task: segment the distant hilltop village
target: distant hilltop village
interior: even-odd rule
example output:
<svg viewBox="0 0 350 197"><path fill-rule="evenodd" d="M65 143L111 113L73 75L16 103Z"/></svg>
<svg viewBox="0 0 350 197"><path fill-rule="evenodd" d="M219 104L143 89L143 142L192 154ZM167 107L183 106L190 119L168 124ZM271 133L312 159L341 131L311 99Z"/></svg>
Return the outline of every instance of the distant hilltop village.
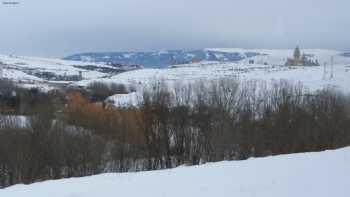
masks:
<svg viewBox="0 0 350 197"><path fill-rule="evenodd" d="M294 51L293 58L288 58L286 63L284 64L287 66L320 66L320 65L317 59L314 60L312 59L313 55L301 54L300 48L297 46Z"/></svg>

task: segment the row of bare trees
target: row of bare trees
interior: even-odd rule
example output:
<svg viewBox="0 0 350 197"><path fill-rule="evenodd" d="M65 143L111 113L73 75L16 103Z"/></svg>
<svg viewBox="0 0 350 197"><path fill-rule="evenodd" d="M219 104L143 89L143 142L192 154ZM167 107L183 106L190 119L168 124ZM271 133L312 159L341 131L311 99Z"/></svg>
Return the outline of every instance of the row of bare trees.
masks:
<svg viewBox="0 0 350 197"><path fill-rule="evenodd" d="M56 106L57 102L46 103L35 111L34 115L30 117L26 128L18 128L8 124L0 128L0 186L4 187L18 183L30 183L43 180L89 175L104 172L120 172L150 170L170 168L182 165L192 165L225 160L237 160L272 155L333 149L350 145L350 97L331 89L326 89L315 92L309 92L300 85L282 81L274 84L264 84L253 81L239 83L232 80L220 80L210 83L201 82L188 85L178 85L170 89L164 84L157 85L144 92L142 101L138 107L120 108L103 107L88 100L78 93L69 93L66 107L59 113ZM10 123L12 121L0 121Z"/></svg>

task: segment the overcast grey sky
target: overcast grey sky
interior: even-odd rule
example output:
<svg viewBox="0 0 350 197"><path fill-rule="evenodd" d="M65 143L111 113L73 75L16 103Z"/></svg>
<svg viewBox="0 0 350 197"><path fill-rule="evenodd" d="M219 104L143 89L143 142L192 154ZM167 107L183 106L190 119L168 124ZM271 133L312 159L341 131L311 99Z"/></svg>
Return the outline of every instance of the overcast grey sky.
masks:
<svg viewBox="0 0 350 197"><path fill-rule="evenodd" d="M298 44L305 48L321 48L350 49L350 0L17 0L21 2L18 6L0 5L0 53L7 54L46 56L60 57L74 53L96 51L157 50L162 49L194 49L210 47L272 48L291 48Z"/></svg>

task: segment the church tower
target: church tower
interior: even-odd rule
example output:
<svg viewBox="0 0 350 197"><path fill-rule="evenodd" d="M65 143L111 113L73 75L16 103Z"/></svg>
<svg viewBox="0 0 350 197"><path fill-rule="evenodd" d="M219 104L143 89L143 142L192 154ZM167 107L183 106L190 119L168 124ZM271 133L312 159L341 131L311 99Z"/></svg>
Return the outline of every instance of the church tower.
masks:
<svg viewBox="0 0 350 197"><path fill-rule="evenodd" d="M294 51L293 58L294 58L294 62L297 66L300 61L301 57L301 52L299 46L297 46Z"/></svg>

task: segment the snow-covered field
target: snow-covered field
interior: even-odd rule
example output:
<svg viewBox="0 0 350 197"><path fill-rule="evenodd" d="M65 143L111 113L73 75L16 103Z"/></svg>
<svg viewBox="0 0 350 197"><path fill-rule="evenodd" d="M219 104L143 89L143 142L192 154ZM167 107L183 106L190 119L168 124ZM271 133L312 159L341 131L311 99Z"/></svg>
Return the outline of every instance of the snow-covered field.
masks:
<svg viewBox="0 0 350 197"><path fill-rule="evenodd" d="M0 55L0 62L5 63L4 77L6 77L17 80L43 80L28 73L30 71L51 72L57 75L78 75L80 70L83 72L84 78L89 79L102 77L107 75L96 71L91 71L74 67L77 66L81 66L92 65L98 67L109 67L111 66L101 64L81 62L77 61L70 61L58 59L54 59L34 57L17 56L9 55Z"/></svg>
<svg viewBox="0 0 350 197"><path fill-rule="evenodd" d="M282 79L288 80L295 83L300 82L307 88L311 90L315 90L331 86L350 94L350 57L341 56L342 52L334 50L314 49L300 50L313 60L317 59L321 66L315 67L288 67L283 65L287 59L293 55L293 50L253 49L209 49L207 50L229 53L239 53L244 59L237 62L205 62L181 65L177 65L163 69L143 69L135 70L118 74L103 73L97 70L81 69L85 66L101 67L107 69L111 66L98 63L73 61L54 59L30 57L24 57L0 55L0 61L6 65L3 71L4 77L17 80L24 80L38 82L37 86L44 86L47 81L32 73L39 72L50 72L61 76L78 75L82 70L84 80L75 82L76 85L85 86L94 81L112 82L125 84L134 86L138 92L136 94L114 96L108 99L113 100L123 106L128 105L128 99L131 105L137 103L137 99L144 89L158 83L163 82L171 86L176 83L185 84L202 80L207 81L225 78L235 78L241 80L260 80L268 83L272 81L278 81ZM248 58L244 56L248 53L252 53L263 54ZM333 57L333 69L331 61ZM253 60L253 64L248 63Z"/></svg>
<svg viewBox="0 0 350 197"><path fill-rule="evenodd" d="M236 161L212 163L200 166L186 167L181 167L169 170L147 172L116 174L105 174L82 178L75 178L43 182L30 185L17 185L6 189L0 190L0 196L9 197L102 197L122 196L135 197L192 197L196 196L205 197L221 196L258 197L294 197L298 196L317 197L348 197L350 194L350 147L341 149L316 153L310 153L294 154L253 159L242 161Z"/></svg>
<svg viewBox="0 0 350 197"><path fill-rule="evenodd" d="M315 49L302 50L302 52L310 56L313 60L317 59L321 66L313 67L294 66L290 67L284 65L287 59L293 55L293 50L273 50L261 49L257 50L245 49L210 49L225 52L238 52L242 54L249 52L255 52L265 55L261 55L244 59L238 62L205 62L190 64L172 66L171 68L161 69L144 69L127 72L116 75L109 78L99 79L98 81L121 83L134 86L139 91L138 95L146 88L158 83L163 82L171 86L177 83L183 84L202 80L207 81L225 78L234 78L245 81L248 80L255 80L270 83L271 81L288 80L294 83L301 83L311 91L331 86L346 93L350 93L350 58L341 55L342 51ZM115 96L109 99L126 106L125 98L129 96ZM76 83L81 86L85 86L95 80L91 80L84 80ZM249 60L253 60L255 64L249 64ZM135 99L134 92L133 95L129 95L130 98ZM133 100L130 105L136 102ZM332 58L333 60L333 69L332 66Z"/></svg>

